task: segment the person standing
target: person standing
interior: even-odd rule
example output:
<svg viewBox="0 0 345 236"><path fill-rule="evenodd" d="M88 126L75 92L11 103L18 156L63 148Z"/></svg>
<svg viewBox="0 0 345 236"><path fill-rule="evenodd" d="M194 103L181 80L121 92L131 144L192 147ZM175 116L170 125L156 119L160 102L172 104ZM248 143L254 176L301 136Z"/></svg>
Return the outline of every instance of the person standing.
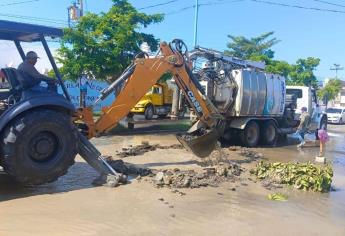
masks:
<svg viewBox="0 0 345 236"><path fill-rule="evenodd" d="M308 129L310 122L310 115L308 112L306 107L303 107L301 108L300 123L297 129L296 134L296 135L300 142L301 143L296 146L299 148L306 144L305 143L304 137L306 132L308 131Z"/></svg>
<svg viewBox="0 0 345 236"><path fill-rule="evenodd" d="M1 69L0 72L0 82L3 83L5 82L5 76L2 71Z"/></svg>
<svg viewBox="0 0 345 236"><path fill-rule="evenodd" d="M320 106L317 104L315 104L315 109L314 107L312 115L311 119L314 123L317 120L320 115L321 111L320 113ZM318 131L320 129L316 129L315 132L315 139L318 141L319 140Z"/></svg>
<svg viewBox="0 0 345 236"><path fill-rule="evenodd" d="M320 146L319 157L324 157L325 151L325 146L326 142L330 141L329 140L329 137L327 132L326 127L320 127L322 128L318 130L318 135L320 142Z"/></svg>

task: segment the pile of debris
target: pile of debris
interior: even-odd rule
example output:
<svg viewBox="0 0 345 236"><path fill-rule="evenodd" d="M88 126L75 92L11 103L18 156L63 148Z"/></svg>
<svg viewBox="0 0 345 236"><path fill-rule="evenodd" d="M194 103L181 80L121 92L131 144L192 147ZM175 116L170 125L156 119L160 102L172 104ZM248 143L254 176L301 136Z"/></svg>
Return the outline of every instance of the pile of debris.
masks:
<svg viewBox="0 0 345 236"><path fill-rule="evenodd" d="M220 183L236 179L241 173L243 171L239 165L227 163L219 163L215 166L204 167L202 171L190 170L181 170L177 168L170 170L157 170L140 167L134 164L126 163L121 160L114 160L108 156L107 161L115 171L124 175L124 179L128 176L136 177L137 180L142 181L146 181L152 183L157 187L167 187L175 189L180 188L196 188L210 186L218 186ZM112 187L116 187L119 183L124 184L128 181L125 179L119 181L113 180L114 176L101 176L92 182L95 185L102 185Z"/></svg>
<svg viewBox="0 0 345 236"><path fill-rule="evenodd" d="M113 175L102 175L98 177L94 180L92 184L98 186L116 187L120 184L124 184L128 183L128 176L146 176L151 175L153 178L154 174L150 169L142 167L132 164L123 162L122 160L113 160L111 156L107 156L109 157L105 157L105 159L110 166L118 173L122 175L117 176Z"/></svg>
<svg viewBox="0 0 345 236"><path fill-rule="evenodd" d="M242 147L240 150L240 155L251 158L256 159L263 158L263 154L249 148Z"/></svg>
<svg viewBox="0 0 345 236"><path fill-rule="evenodd" d="M122 151L117 153L117 156L124 158L130 156L135 156L142 155L147 152L152 151L154 151L158 149L183 149L183 146L179 144L175 144L167 146L163 146L159 144L149 144L149 142L143 141L140 145L132 146L131 145L127 148L122 148Z"/></svg>
<svg viewBox="0 0 345 236"><path fill-rule="evenodd" d="M155 177L151 179L151 183L152 182L158 187L183 188L196 188L210 186L217 186L221 183L226 181L233 180L240 175L242 170L239 165L235 164L224 163L220 163L216 166L206 167L200 172L193 170L189 170L183 171L177 168L173 170L165 170L156 172Z"/></svg>
<svg viewBox="0 0 345 236"><path fill-rule="evenodd" d="M137 165L132 164L124 162L121 160L116 160L108 159L107 161L110 165L115 171L123 174L129 176L146 176L152 174L152 170L148 168L140 167Z"/></svg>
<svg viewBox="0 0 345 236"><path fill-rule="evenodd" d="M228 154L224 153L222 149L218 148L208 157L197 163L198 165L204 168L200 170L190 169L192 170L181 170L177 168L169 170L160 170L150 169L124 162L121 160L114 160L110 157L107 158L107 162L111 165L114 170L126 176L133 176L140 181L146 181L152 183L157 187L166 187L175 189L182 188L196 188L210 186L218 186L221 182L233 181L237 179L243 170L240 165L231 161ZM142 142L141 145L131 146L127 148L123 148L117 155L123 158L125 157L142 155L147 152L154 151L158 149L182 149L183 145L176 144L168 146L163 146L159 144L150 144L147 142ZM240 147L236 150L241 151L241 155L257 158L262 157L261 155L254 151ZM107 180L103 176L103 180Z"/></svg>

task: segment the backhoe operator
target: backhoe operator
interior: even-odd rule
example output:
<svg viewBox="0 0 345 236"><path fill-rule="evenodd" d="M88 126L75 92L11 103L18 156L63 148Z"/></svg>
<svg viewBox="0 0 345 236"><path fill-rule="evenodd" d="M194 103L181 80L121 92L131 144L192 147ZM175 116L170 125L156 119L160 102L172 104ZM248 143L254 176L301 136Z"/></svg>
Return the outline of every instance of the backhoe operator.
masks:
<svg viewBox="0 0 345 236"><path fill-rule="evenodd" d="M54 79L39 73L35 67L36 62L37 64L38 55L33 51L29 51L26 55L25 60L19 65L17 70L20 74L22 77L21 79L24 87L31 90L38 91L57 91L57 80ZM48 86L48 88L42 86L39 84L43 81L46 82Z"/></svg>

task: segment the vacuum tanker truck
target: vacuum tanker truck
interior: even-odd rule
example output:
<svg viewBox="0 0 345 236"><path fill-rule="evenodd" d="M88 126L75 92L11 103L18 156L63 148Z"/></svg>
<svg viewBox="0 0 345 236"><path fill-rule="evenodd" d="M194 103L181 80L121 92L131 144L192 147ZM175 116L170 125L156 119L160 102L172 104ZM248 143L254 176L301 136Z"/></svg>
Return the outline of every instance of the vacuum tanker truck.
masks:
<svg viewBox="0 0 345 236"><path fill-rule="evenodd" d="M313 132L323 126L327 125L327 118L326 114L322 113L317 108L317 101L314 89L303 86L287 86L285 77L283 76L265 72L265 63L243 60L225 55L219 52L209 49L197 47L189 55L196 66L202 64L201 68L195 67L194 73L198 78L204 88L207 95L225 118L225 130L222 138L228 141L240 138L242 144L249 147L253 147L259 144L270 145L274 145L279 137L295 132L299 124L300 107L307 107L312 119L311 120L310 131Z"/></svg>

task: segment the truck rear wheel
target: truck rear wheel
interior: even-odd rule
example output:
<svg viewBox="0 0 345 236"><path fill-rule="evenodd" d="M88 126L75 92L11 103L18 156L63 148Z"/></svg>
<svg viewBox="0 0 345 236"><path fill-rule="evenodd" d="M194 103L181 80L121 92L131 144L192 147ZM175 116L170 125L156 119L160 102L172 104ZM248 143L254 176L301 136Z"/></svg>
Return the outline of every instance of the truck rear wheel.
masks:
<svg viewBox="0 0 345 236"><path fill-rule="evenodd" d="M277 130L275 125L273 121L267 121L263 123L262 130L261 129L262 140L264 144L269 145L271 146L276 144L277 139L278 135L277 134Z"/></svg>
<svg viewBox="0 0 345 236"><path fill-rule="evenodd" d="M256 147L259 141L260 133L258 124L254 121L249 121L251 122L248 122L244 130L241 131L241 140L244 145L248 147Z"/></svg>
<svg viewBox="0 0 345 236"><path fill-rule="evenodd" d="M77 133L69 115L57 111L43 110L36 110L21 116L13 120L5 129L1 136L2 146L2 164L6 172L10 175L17 181L24 184L32 184L36 185L54 181L59 177L65 174L70 166L74 163L74 159L77 153Z"/></svg>
<svg viewBox="0 0 345 236"><path fill-rule="evenodd" d="M151 104L147 106L144 113L145 117L145 119L150 120L153 118L154 113L154 109L153 104L152 106Z"/></svg>

